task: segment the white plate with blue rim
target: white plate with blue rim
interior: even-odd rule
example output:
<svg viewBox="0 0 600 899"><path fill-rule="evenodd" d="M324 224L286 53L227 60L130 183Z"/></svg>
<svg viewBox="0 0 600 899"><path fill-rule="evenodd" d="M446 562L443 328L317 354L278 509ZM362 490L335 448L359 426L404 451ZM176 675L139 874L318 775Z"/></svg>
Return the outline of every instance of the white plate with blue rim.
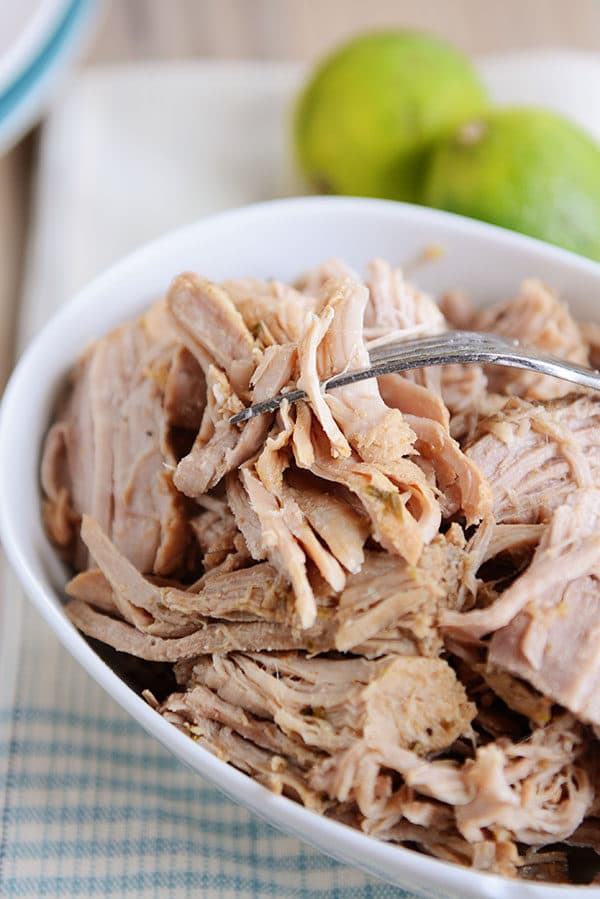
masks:
<svg viewBox="0 0 600 899"><path fill-rule="evenodd" d="M96 20L100 5L99 0L14 0L0 4L0 153L5 151L13 144L38 120L51 97L80 54Z"/></svg>

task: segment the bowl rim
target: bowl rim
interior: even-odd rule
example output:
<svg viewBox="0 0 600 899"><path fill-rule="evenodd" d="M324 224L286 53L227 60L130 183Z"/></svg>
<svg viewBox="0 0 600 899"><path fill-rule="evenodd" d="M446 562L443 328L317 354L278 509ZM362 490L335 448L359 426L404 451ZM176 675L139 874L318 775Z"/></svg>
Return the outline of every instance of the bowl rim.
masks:
<svg viewBox="0 0 600 899"><path fill-rule="evenodd" d="M62 0L64 8L63 14L36 53L24 67L17 73L12 81L0 86L0 152L12 146L15 142L39 116L45 104L60 83L69 67L73 65L101 14L101 0Z"/></svg>
<svg viewBox="0 0 600 899"><path fill-rule="evenodd" d="M48 39L54 31L67 10L71 0L37 0L26 19L21 18L11 44L5 45L5 51L0 57L0 90L4 90L9 87L12 81L16 80L40 52Z"/></svg>
<svg viewBox="0 0 600 899"><path fill-rule="evenodd" d="M12 514L12 503L0 502L0 536L7 556L25 592L69 653L146 731L189 767L261 818L342 861L399 885L401 877L409 888L412 879L415 888L434 896L449 883L471 895L506 897L538 897L551 894L564 898L569 892L581 896L582 886L525 882L467 868L372 838L368 842L368 859L364 858L366 834L324 817L283 796L278 796L198 745L160 716L101 659L52 600L57 596L50 583L39 580L28 559L35 552L18 536ZM26 398L25 385L32 371L37 369L45 347L60 336L61 329L98 297L109 296L114 287L128 277L128 273L138 271L157 253L167 254L189 238L207 233L211 228L245 220L250 227L272 216L284 216L308 208L316 213L325 206L343 211L372 210L389 213L400 222L444 223L462 235L484 236L505 246L532 251L538 259L559 260L596 278L600 288L600 264L568 251L495 226L440 211L390 201L344 197L302 197L255 204L209 216L171 232L129 254L87 285L55 313L31 342L11 375L0 406L0 496L9 496L15 461L11 453L11 428L21 419ZM585 886L587 896L600 896L600 888ZM391 879L390 869L399 872L395 881Z"/></svg>

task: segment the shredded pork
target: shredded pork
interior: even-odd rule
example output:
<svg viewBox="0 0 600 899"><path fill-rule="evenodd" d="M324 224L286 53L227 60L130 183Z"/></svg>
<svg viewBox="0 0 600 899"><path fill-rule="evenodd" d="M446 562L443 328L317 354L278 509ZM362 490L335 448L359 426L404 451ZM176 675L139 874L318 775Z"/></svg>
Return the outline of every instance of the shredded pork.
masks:
<svg viewBox="0 0 600 899"><path fill-rule="evenodd" d="M565 304L538 280L526 281L515 298L480 312L463 293L449 292L437 304L381 258L371 262L365 279L335 258L304 274L295 284L249 278L216 283L189 273L176 277L165 300L87 348L72 372L45 441L40 469L46 532L74 573L66 588L66 613L84 634L145 662L171 662L179 688L158 698L145 694L157 712L203 746L273 790L383 840L403 844L445 860L517 878L569 880L571 846L599 851L600 803L597 736L600 732L600 401L592 394L575 394L562 382L510 369L455 365L365 381L325 393L320 382L337 373L368 366L369 349L387 340L433 334L450 327L494 331L581 364L597 364L600 327L576 322ZM229 418L245 406L297 387L305 389L307 400L234 426Z"/></svg>

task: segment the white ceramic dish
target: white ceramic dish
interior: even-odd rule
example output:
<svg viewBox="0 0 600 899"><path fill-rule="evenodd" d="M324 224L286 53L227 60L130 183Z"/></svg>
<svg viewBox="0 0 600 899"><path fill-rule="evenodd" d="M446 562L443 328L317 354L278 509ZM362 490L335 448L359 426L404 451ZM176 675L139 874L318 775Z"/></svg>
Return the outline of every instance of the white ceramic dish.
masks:
<svg viewBox="0 0 600 899"><path fill-rule="evenodd" d="M26 592L67 649L98 682L150 733L190 768L271 823L338 858L424 896L463 899L486 897L531 899L543 897L600 897L600 888L565 887L518 882L474 872L391 845L383 844L347 827L322 818L287 799L277 796L207 752L162 719L102 661L65 617L60 603L65 574L44 534L40 514L38 471L40 447L56 393L62 378L86 342L139 311L166 289L173 275L188 268L217 279L245 275L290 278L327 257L336 254L360 269L376 254L399 263L415 258L427 244L441 244L446 255L416 272L418 284L435 293L449 287L463 286L482 304L511 295L522 278L536 274L561 291L579 317L594 318L600 293L600 265L508 231L431 210L380 201L345 198L304 198L249 207L210 218L168 236L129 257L83 291L53 318L25 352L6 390L0 415L0 530L6 552Z"/></svg>

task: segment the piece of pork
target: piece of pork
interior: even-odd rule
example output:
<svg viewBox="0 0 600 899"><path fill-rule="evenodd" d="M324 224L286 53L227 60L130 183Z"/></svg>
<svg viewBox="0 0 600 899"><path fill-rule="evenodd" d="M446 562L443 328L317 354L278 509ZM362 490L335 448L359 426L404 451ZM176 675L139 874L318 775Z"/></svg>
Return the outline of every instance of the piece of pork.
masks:
<svg viewBox="0 0 600 899"><path fill-rule="evenodd" d="M353 297L347 289L344 306L337 318L337 332L332 341L331 336L320 353L320 374L322 378L348 368L366 367L369 361L366 349L376 346L379 342L425 334L435 333L444 327L443 319L434 302L405 283L399 270L394 270L385 262L379 259L370 264L369 294L364 294L363 284L353 271L335 261L321 266L311 284L313 291L321 295L321 314L332 299L336 300L332 285L353 284ZM397 388L409 406L405 411L425 413L447 424L447 412L439 396L439 373L434 370L407 373L406 377L388 376L390 388L394 379L409 385ZM362 391L371 396L374 392L372 386L358 384L353 388L359 396ZM335 364L327 366L326 353ZM372 410L374 415L381 403L376 402ZM394 408L405 410L399 403L393 403ZM332 393L328 397L328 403L336 395ZM365 324L363 332L362 316Z"/></svg>
<svg viewBox="0 0 600 899"><path fill-rule="evenodd" d="M322 378L318 366L318 350L334 318L334 309L329 305L319 316L312 315L299 348L300 375L298 381L298 388L305 391L307 398L313 412L320 424L331 445L331 454L333 458L348 458L352 454L350 445L334 417L321 387ZM341 365L345 366L344 360Z"/></svg>
<svg viewBox="0 0 600 899"><path fill-rule="evenodd" d="M285 573L293 587L296 608L303 628L308 628L314 623L316 616L316 601L308 576L305 555L289 526L289 522L285 520L285 514L275 498L256 475L245 468L242 472L243 481L251 506L257 517L260 525L262 545L261 556L270 558L279 570Z"/></svg>
<svg viewBox="0 0 600 899"><path fill-rule="evenodd" d="M535 729L529 738L517 744L503 738L479 748L473 761L468 761L460 767L448 762L427 762L412 767L405 775L406 782L420 792L456 806L456 821L459 831L471 842L481 842L486 832L501 834L508 832L517 840L532 845L541 845L567 838L577 827L592 804L594 793L581 758L586 746L582 729L570 715L561 715L545 727Z"/></svg>
<svg viewBox="0 0 600 899"><path fill-rule="evenodd" d="M178 490L192 498L200 497L214 487L227 473L238 465L236 458L239 454L240 430L229 423L230 417L243 409L243 404L234 391L225 373L211 363L206 370L207 402L202 423L190 452L179 461L173 480ZM260 444L264 422L260 421L261 431L257 433L257 439L248 445L248 455L252 455Z"/></svg>
<svg viewBox="0 0 600 899"><path fill-rule="evenodd" d="M242 480L235 474L228 475L227 494L230 506L252 556L256 560L270 558L297 589L296 605L305 622L314 621L316 606L312 587L307 576L305 551L314 561L334 588L342 589L345 580L343 572L334 555L329 554L315 536L321 531L343 558L358 571L363 559L362 547L369 530L364 520L341 502L313 495L312 505L309 496L304 497L306 504L304 510L296 500L295 490L284 483L282 475L285 465L266 465L264 458L260 469L267 485L261 480L255 470L246 469L242 471ZM347 543L339 529L342 523L353 529L348 535ZM277 455L269 445L264 452L269 457ZM274 493L269 491L268 486L273 488ZM269 473L266 468L275 469Z"/></svg>
<svg viewBox="0 0 600 899"><path fill-rule="evenodd" d="M391 373L378 378L378 383L381 396L388 406L399 410L404 414L431 419L448 430L450 424L450 418L448 410L441 395L433 390L397 373Z"/></svg>
<svg viewBox="0 0 600 899"><path fill-rule="evenodd" d="M480 423L478 434L466 451L467 457L474 462L487 478L493 493L493 514L498 523L535 523L547 521L555 508L566 500L570 493L581 487L593 486L597 483L600 470L600 403L594 395L588 395L535 404L513 399L497 414Z"/></svg>
<svg viewBox="0 0 600 899"><path fill-rule="evenodd" d="M418 795L415 791L403 784L395 790L399 778L386 765L380 752L368 746L364 740L359 740L351 747L315 765L310 773L310 785L345 805L354 802L360 815L359 824L362 830L381 839L399 841L409 840L427 844L459 835L454 824L454 816L451 808ZM387 746L387 753L406 766L419 766L422 757L411 750L401 748L390 742Z"/></svg>
<svg viewBox="0 0 600 899"><path fill-rule="evenodd" d="M202 660L194 667L191 684L199 683L216 692L220 698L260 718L273 721L287 736L331 755L352 747L359 740L369 749L388 742L401 747L417 747L421 754L448 746L468 726L474 711L450 667L442 660L413 657L394 657L371 661L364 659L309 659L301 654L263 654L239 654Z"/></svg>
<svg viewBox="0 0 600 899"><path fill-rule="evenodd" d="M412 768L420 769L424 755L448 746L462 734L468 733L476 708L468 701L463 687L448 664L442 660L398 657L389 663L391 668L381 682L383 689L380 695L370 697L367 720L352 741L337 741L337 752L313 768L310 774L310 785L340 802L355 801L371 829L390 818L390 813L398 820L403 814L394 801L391 771L397 770L406 776ZM392 813L390 802L395 806Z"/></svg>
<svg viewBox="0 0 600 899"><path fill-rule="evenodd" d="M113 486L111 537L132 563L142 571L166 575L180 570L189 536L183 499L175 488L171 467L175 461L171 453L166 432L162 396L151 378L142 377L136 385L131 387L120 408L120 413L112 434L113 452L112 470ZM102 371L101 377L106 377L106 371Z"/></svg>
<svg viewBox="0 0 600 899"><path fill-rule="evenodd" d="M210 364L207 371L207 383L208 399L204 420L190 453L178 462L173 482L181 492L193 498L198 498L218 484L227 473L238 468L258 451L264 442L272 421L272 415L257 416L240 426L230 424L229 418L243 409L243 405L224 372ZM290 345L269 347L264 353L252 377L252 402L259 402L276 394L289 382L295 365L296 349Z"/></svg>
<svg viewBox="0 0 600 899"><path fill-rule="evenodd" d="M113 589L113 599L123 618L141 631L156 632L149 625L169 620L171 613L175 613L184 625L198 628L206 617L239 620L244 618L283 621L290 619L286 584L271 567L257 566L230 574L202 579L200 589L190 591L169 583L165 586L145 578L116 548L93 519L84 516L82 527L82 536L92 556Z"/></svg>
<svg viewBox="0 0 600 899"><path fill-rule="evenodd" d="M327 612L332 621L335 648L340 651L349 651L367 655L384 653L386 643L397 652L436 656L442 649L440 625L443 610L460 608L459 588L464 560L464 538L456 525L445 536L440 536L425 549L417 565L413 567L403 560L385 553L366 551L364 564L360 572L348 577L345 588Z"/></svg>
<svg viewBox="0 0 600 899"><path fill-rule="evenodd" d="M276 622L256 620L248 621L217 621L204 623L185 636L174 636L164 637L144 632L123 621L97 611L90 604L74 599L66 605L65 611L74 625L85 634L109 645L115 649L141 659L158 662L174 662L184 659L212 653L224 654L234 651L289 650L304 648L309 641L318 650L327 648L329 640L319 645L320 633L300 630L282 625Z"/></svg>
<svg viewBox="0 0 600 899"><path fill-rule="evenodd" d="M79 358L70 374L64 397L58 407L54 421L44 441L41 464L41 483L44 496L44 518L50 537L64 552L67 559L72 561L77 569L85 568L88 563L87 549L79 539L79 520L85 511L101 517L105 528L110 528L110 507L112 491L112 466L109 459L108 472L104 472L104 493L108 496L108 500L94 492L96 456L96 431L113 417L109 414L100 416L97 429L94 425L91 400L91 369L96 347L94 343Z"/></svg>
<svg viewBox="0 0 600 899"><path fill-rule="evenodd" d="M172 480L172 472L176 459L171 448L164 410L164 378L159 374L168 370L176 349L172 333L165 324L164 304L159 305L137 321L122 326L92 345L80 359L72 375L71 386L46 441L42 463L42 486L46 495L45 515L54 538L67 550L78 570L88 565L87 552L78 537L78 524L83 514L93 515L137 568L145 572L167 575L180 570L189 538L184 506Z"/></svg>
<svg viewBox="0 0 600 899"><path fill-rule="evenodd" d="M483 519L491 512L493 503L493 494L485 472L472 457L467 456L445 428L430 419L411 416L404 416L416 435L415 445L421 456L430 462L435 472L437 486L443 497L443 511L446 518L458 512L463 513L469 526Z"/></svg>
<svg viewBox="0 0 600 899"><path fill-rule="evenodd" d="M443 366L441 373L441 390L443 401L450 414L450 420L449 427L451 436L460 442L473 433L478 418L487 401L488 393L488 382L482 366L475 364L454 364Z"/></svg>
<svg viewBox="0 0 600 899"><path fill-rule="evenodd" d="M492 560L514 566L515 575L528 564L545 529L546 524L496 524L493 518L490 514L469 539L466 549L466 558L462 574L462 581L459 591L462 606L477 600L479 605L490 603L483 601L485 592L488 598L497 596L493 579L479 578L478 573L481 567Z"/></svg>
<svg viewBox="0 0 600 899"><path fill-rule="evenodd" d="M367 283L369 290L370 301L365 315L366 339L380 338L393 339L399 335L403 338L423 336L444 331L446 326L443 315L434 301L429 297L405 281L401 269L393 267L383 259L376 258L369 264Z"/></svg>
<svg viewBox="0 0 600 899"><path fill-rule="evenodd" d="M178 346L174 352L166 377L164 389L164 409L167 422L170 426L196 432L200 427L206 402L206 380L202 369L193 355L183 346Z"/></svg>
<svg viewBox="0 0 600 899"><path fill-rule="evenodd" d="M264 447L254 464L253 469L263 486L276 501L279 507L281 521L289 533L301 547L307 559L311 560L325 580L335 592L341 592L345 583L345 574L337 559L323 545L284 479L284 474L290 466L292 459L289 443L294 424L288 413L287 407L281 409L282 427L278 434L268 438Z"/></svg>
<svg viewBox="0 0 600 899"><path fill-rule="evenodd" d="M235 519L237 527L243 536L246 545L251 556L256 560L265 558L260 521L252 507L246 490L242 482L240 472L230 472L226 478L226 494L229 507Z"/></svg>
<svg viewBox="0 0 600 899"><path fill-rule="evenodd" d="M487 331L518 340L525 345L530 345L549 355L553 355L578 364L587 365L589 361L588 349L577 324L566 306L551 290L538 280L530 279L524 281L516 298L476 312L470 322L469 327L473 330ZM531 400L549 400L567 395L573 388L564 381L530 372L489 365L486 370L491 392L501 392Z"/></svg>
<svg viewBox="0 0 600 899"><path fill-rule="evenodd" d="M286 757L273 753L269 748L265 749L254 741L261 728L261 723L241 725L241 729L248 731L248 738L242 737L230 724L238 723L239 718L232 719L226 704L212 701L211 707L213 719L203 714L207 704L200 690L187 693L174 693L157 709L165 718L219 758L226 761L248 774L277 794L290 796L314 811L323 813L330 804L309 787L301 769ZM263 731L263 744L269 731L268 724ZM219 718L229 719L229 724L221 724Z"/></svg>
<svg viewBox="0 0 600 899"><path fill-rule="evenodd" d="M598 686L600 678L600 629L598 624L600 612L600 589L595 576L576 580L555 597L559 601L547 609L527 605L511 624L495 633L490 644L490 662L526 680L542 693L575 713L580 720L600 725L600 703L598 699ZM541 621L543 615L547 616L547 621Z"/></svg>
<svg viewBox="0 0 600 899"><path fill-rule="evenodd" d="M359 824L364 830L382 840L415 846L427 854L442 860L509 877L514 877L521 873L523 862L515 842L506 836L498 839L485 839L476 843L469 843L457 830L452 811L449 807L422 797L405 786L393 794L383 811L382 818L366 818Z"/></svg>
<svg viewBox="0 0 600 899"><path fill-rule="evenodd" d="M297 610L304 628L313 624L316 616L316 602L308 576L305 553L298 537L303 528L317 541L293 499L288 502L283 494L283 474L290 461L288 446L292 425L285 404L278 415L282 420L280 430L269 437L263 450L253 465L246 465L241 472L241 477L250 507L261 534L251 541L253 556L258 559L267 558L288 578L294 589ZM320 544L320 551L325 552Z"/></svg>
<svg viewBox="0 0 600 899"><path fill-rule="evenodd" d="M67 454L67 443L69 432L69 426L65 420L59 420L52 425L45 437L40 472L41 483L44 496L42 505L44 524L50 540L61 550L68 560L71 555L78 535L79 515L74 506L73 499L73 484Z"/></svg>
<svg viewBox="0 0 600 899"><path fill-rule="evenodd" d="M206 373L211 364L216 365L226 373L235 392L243 396L247 393L251 376L260 356L251 334L227 293L223 288L216 284L191 273L184 273L174 279L167 296L167 304L172 324L181 340L196 358Z"/></svg>
<svg viewBox="0 0 600 899"><path fill-rule="evenodd" d="M369 518L358 504L352 504L351 498L344 494L343 490L317 478L306 472L290 469L285 475L285 490L293 498L312 527L334 556L348 572L357 573L361 568L364 561L364 545L370 533Z"/></svg>
<svg viewBox="0 0 600 899"><path fill-rule="evenodd" d="M447 323L452 329L461 330L473 330L471 323L477 313L477 309L468 295L463 291L459 289L454 289L444 293L440 298L439 304L439 308Z"/></svg>
<svg viewBox="0 0 600 899"><path fill-rule="evenodd" d="M66 584L65 593L71 598L80 600L102 611L108 612L116 616L121 614L118 605L114 598L112 586L99 568L90 568L85 571L78 573Z"/></svg>
<svg viewBox="0 0 600 899"><path fill-rule="evenodd" d="M401 626L412 631L415 636L424 638L436 632L442 610L456 607L459 586L464 560L464 539L457 529L452 529L445 537L439 536L425 549L417 566L411 566L386 553L369 553L368 562L358 574L348 582L338 601L336 647L340 651L356 650L356 646L394 626Z"/></svg>
<svg viewBox="0 0 600 899"><path fill-rule="evenodd" d="M297 608L303 626L308 627L313 624L316 614L316 603L306 567L306 557L310 558L334 591L339 593L344 587L345 577L334 555L330 555L316 538L311 526L310 518L303 514L301 502L297 503L295 498L299 493L290 491L284 481L284 472L290 463L287 447L291 424L291 419L287 431L283 428L277 436L268 439L265 448L252 468L245 468L242 473L244 485L261 530L261 540L252 539L253 546L258 548L257 558L268 557L291 581L296 596ZM382 623L381 608L376 616L380 623L375 629L365 634L363 622L363 640L391 622ZM378 488L371 483L371 494L364 488L370 505L380 497L372 492ZM328 509L340 515L340 504L333 506L329 502ZM361 548L364 541L364 530L358 536ZM340 527L339 523L330 522L329 527ZM316 501L313 497L313 520ZM378 595L374 589L372 595Z"/></svg>
<svg viewBox="0 0 600 899"><path fill-rule="evenodd" d="M359 496L373 522L375 538L391 551L403 552L406 558L416 560L424 544L433 537L439 525L440 511L427 480L408 457L412 452L413 434L398 411L388 408L380 396L377 383L369 381L339 389L326 396L321 391L320 380L345 367L362 367L368 359L362 336L362 323L368 293L357 281L328 281L323 288L324 306L319 316L312 318L299 352L301 374L298 384L307 392L318 426L298 410L293 441L296 465L307 468L320 477L341 484ZM388 521L393 506L394 521ZM405 508L412 500L412 510Z"/></svg>
<svg viewBox="0 0 600 899"><path fill-rule="evenodd" d="M213 721L231 729L236 734L288 762L290 761L304 772L324 757L322 752L305 744L302 740L289 735L279 728L276 723L256 716L239 705L227 701L214 691L203 685L201 676L197 677L196 671L199 666L192 665L185 679L187 690L183 693L172 694L159 710L173 712L176 705L179 711L187 710L186 719L189 724L196 724L202 721ZM217 656L216 665L220 665L221 659ZM229 660L223 660L227 665Z"/></svg>
<svg viewBox="0 0 600 899"><path fill-rule="evenodd" d="M318 299L321 295L324 285L332 279L343 280L349 278L355 281L361 280L357 272L341 259L333 257L302 274L295 282L294 287L307 297L315 299L315 311L320 305Z"/></svg>
<svg viewBox="0 0 600 899"><path fill-rule="evenodd" d="M437 307L428 299L408 290L409 301L399 292L395 273L380 260L373 263L374 271L379 274L378 286L369 291L353 274L339 275L321 283L321 306L318 317L311 320L300 351L301 373L299 386L307 391L319 421L331 441L334 455L348 456L350 444L365 461L377 460L383 471L411 452L412 435L397 413L399 404L390 409L383 400L375 381L365 381L321 395L319 382L339 372L367 367L370 361L366 341L370 333L364 323L374 303L386 307L396 329L403 332L417 321L429 331L439 329L443 323ZM412 391L406 386L402 392L413 411L420 403L433 407L430 413L447 424L447 414L440 400L418 382Z"/></svg>
<svg viewBox="0 0 600 899"><path fill-rule="evenodd" d="M357 282L347 279L343 281L328 281L323 289L325 305L319 318L312 319L306 343L301 346L299 355L301 376L297 384L307 390L314 413L331 444L331 453L334 459L349 459L352 449L363 462L374 465L401 490L414 494L412 506L416 508L424 542L428 542L438 529L440 518L439 507L429 486L410 457L413 453L414 434L398 410L389 408L381 397L377 381L367 380L322 394L319 382L345 367L348 371L368 366L368 354L362 338L364 310L368 299L366 288Z"/></svg>
<svg viewBox="0 0 600 899"><path fill-rule="evenodd" d="M466 412L480 405L484 400L488 389L487 378L481 366L474 364L454 364L442 366L442 396L445 404L452 415Z"/></svg>
<svg viewBox="0 0 600 899"><path fill-rule="evenodd" d="M563 601L564 594L582 579L594 578L600 569L600 489L590 488L574 492L564 504L556 509L549 524L543 532L529 567L491 606L462 613L447 611L442 616L443 624L459 633L476 638L506 628L523 610L532 617L526 640L521 640L521 647L530 663L540 664L547 641L547 629L556 615L565 617L561 626L565 628L570 617L568 603ZM575 588L570 595L577 597L575 605L582 601L582 594ZM587 600L578 611L588 613Z"/></svg>
<svg viewBox="0 0 600 899"><path fill-rule="evenodd" d="M256 340L266 346L275 344L298 343L304 333L307 316L315 310L317 303L315 297L309 296L279 281L264 281L252 278L224 281L223 286L240 313L246 325Z"/></svg>
<svg viewBox="0 0 600 899"><path fill-rule="evenodd" d="M298 450L297 443L293 444L296 464L301 468L307 467L313 474L324 480L341 485L357 496L370 519L374 539L390 552L398 554L415 565L422 551L426 536L432 536L430 527L423 529L407 507L411 496L380 471L378 466L357 460L353 457L332 459L330 449L330 443L316 422L312 422L309 436L310 450L308 461ZM424 477L420 474L414 477L417 483L422 482L425 496L430 489ZM423 508L430 522L429 511L424 503Z"/></svg>
<svg viewBox="0 0 600 899"><path fill-rule="evenodd" d="M369 358L363 337L363 322L369 294L366 288L356 280L330 281L323 288L324 309L321 313L322 327L319 340L311 360L300 351L300 378L297 385L309 390L313 408L324 430L328 433L325 418L315 405L314 396L318 389L318 380L324 380L339 372L369 367ZM397 409L390 409L381 398L377 382L371 379L328 392L323 398L346 439L364 461L371 462L376 461L384 471L387 465L393 465L412 452L414 435ZM340 449L340 456L349 455Z"/></svg>
<svg viewBox="0 0 600 899"><path fill-rule="evenodd" d="M433 621L427 616L418 614L413 616L406 616L399 625L386 628L363 642L358 643L353 648L353 652L368 659L374 659L388 655L419 656L437 658L445 645L440 630L436 624L428 628L428 621Z"/></svg>
<svg viewBox="0 0 600 899"><path fill-rule="evenodd" d="M238 530L234 517L228 509L221 512L208 509L191 518L189 524L202 556L202 561L205 571L222 563L227 555L235 551L235 540Z"/></svg>
<svg viewBox="0 0 600 899"><path fill-rule="evenodd" d="M302 649L315 653L336 650L336 635L344 622L336 617L329 595L312 628L303 629L276 619L281 616L287 618L294 608L294 597L289 586L269 564L205 577L197 594L174 587L154 589L169 605L153 606L159 617L148 614L139 606L125 611L131 621L135 618L135 625L117 617L123 608L122 590L119 604L117 600L118 591L113 589L109 597L76 599L68 603L65 610L71 620L82 632L121 651L151 661L176 662L211 653L224 654L235 651L264 651ZM442 648L436 616L423 608L400 617L400 627L386 628L365 641L357 625L355 652L374 660L388 654L437 655ZM390 597L398 594L396 586L390 578L388 589ZM352 576L346 589L352 589ZM436 599L427 592L425 598Z"/></svg>
<svg viewBox="0 0 600 899"><path fill-rule="evenodd" d="M296 628L295 608L298 602L288 581L273 566L265 563L242 569L224 566L207 573L190 590L170 582L145 579L117 550L93 520L85 518L83 536L106 581L98 583L98 574L87 589L77 578L68 592L78 601L66 609L84 631L124 652L128 646L143 658L175 660L202 652L203 645L223 652L227 646L225 621L232 622L232 649L294 648L301 645L319 649L353 650L375 658L390 650L434 655L440 652L439 621L443 608L456 607L462 552L461 541L452 529L446 537L440 537L427 549L416 569L394 556L369 551L360 572L349 576L339 596L322 582L313 594L319 609L315 624L304 632ZM277 626L265 629L241 627L241 622L268 622ZM249 647L242 643L245 634L250 641ZM187 642L173 639L189 635ZM124 621L114 622L115 613ZM220 629L211 625L219 619Z"/></svg>
<svg viewBox="0 0 600 899"><path fill-rule="evenodd" d="M519 592L529 587L529 591L518 613L501 629L494 629L489 651L489 664L506 670L530 683L543 694L573 712L581 721L600 725L600 494L598 490L582 490L573 494L566 505L558 508L529 568L498 601L499 614L512 603L517 604ZM545 582L538 589L530 583L541 576L542 570ZM545 579L554 572L554 582Z"/></svg>

